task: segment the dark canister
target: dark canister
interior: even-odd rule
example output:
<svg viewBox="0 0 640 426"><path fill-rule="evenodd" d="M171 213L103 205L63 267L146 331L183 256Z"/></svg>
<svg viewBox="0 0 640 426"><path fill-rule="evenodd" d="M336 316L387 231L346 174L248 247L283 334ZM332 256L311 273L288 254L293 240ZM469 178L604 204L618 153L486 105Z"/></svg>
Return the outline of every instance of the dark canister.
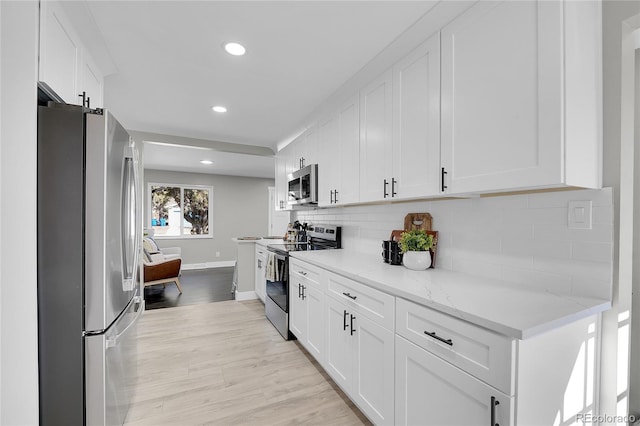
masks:
<svg viewBox="0 0 640 426"><path fill-rule="evenodd" d="M383 251L382 252L383 261L392 265L402 265L402 253L398 242L394 240L386 240L382 242Z"/></svg>

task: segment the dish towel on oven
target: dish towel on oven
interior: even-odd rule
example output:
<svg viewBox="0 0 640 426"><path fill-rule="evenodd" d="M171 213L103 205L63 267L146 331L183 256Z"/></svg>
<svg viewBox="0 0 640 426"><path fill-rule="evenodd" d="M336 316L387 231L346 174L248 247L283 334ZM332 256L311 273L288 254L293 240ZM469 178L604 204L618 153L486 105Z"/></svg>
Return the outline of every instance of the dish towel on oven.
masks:
<svg viewBox="0 0 640 426"><path fill-rule="evenodd" d="M268 253L267 259L266 272L266 279L273 282L279 281L279 272L277 268L277 263L276 258L274 253Z"/></svg>

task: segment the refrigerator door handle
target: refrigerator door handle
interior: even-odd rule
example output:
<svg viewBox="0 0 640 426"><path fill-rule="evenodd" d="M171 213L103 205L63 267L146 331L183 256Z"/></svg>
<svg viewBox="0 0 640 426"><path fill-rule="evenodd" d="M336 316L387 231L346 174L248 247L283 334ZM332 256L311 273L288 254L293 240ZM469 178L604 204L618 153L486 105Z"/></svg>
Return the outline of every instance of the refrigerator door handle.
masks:
<svg viewBox="0 0 640 426"><path fill-rule="evenodd" d="M137 313L134 319L126 326L124 330L123 330L111 339L105 339L105 344L106 348L109 348L117 346L118 340L121 336L125 335L131 327L135 325L144 311L142 308L143 302L140 296L133 297L133 303L138 305L135 310Z"/></svg>
<svg viewBox="0 0 640 426"><path fill-rule="evenodd" d="M126 148L131 152L124 159L122 182L121 240L122 248L123 276L123 290L130 291L134 289L136 281L138 268L138 262L141 240L139 233L140 224L140 199L138 191L138 164L135 147L131 141L130 146Z"/></svg>

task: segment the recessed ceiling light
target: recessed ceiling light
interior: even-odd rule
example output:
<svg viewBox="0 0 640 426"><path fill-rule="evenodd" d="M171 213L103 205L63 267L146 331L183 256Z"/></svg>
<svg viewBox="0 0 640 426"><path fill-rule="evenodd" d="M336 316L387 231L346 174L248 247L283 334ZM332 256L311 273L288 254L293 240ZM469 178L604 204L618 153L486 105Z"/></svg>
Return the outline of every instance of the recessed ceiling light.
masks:
<svg viewBox="0 0 640 426"><path fill-rule="evenodd" d="M237 56L241 56L245 54L246 53L246 49L242 44L235 42L228 42L223 45L224 48L226 52L232 55Z"/></svg>
<svg viewBox="0 0 640 426"><path fill-rule="evenodd" d="M227 111L226 107L222 106L214 106L213 105L212 110L219 113L223 113Z"/></svg>
<svg viewBox="0 0 640 426"><path fill-rule="evenodd" d="M209 165L213 164L213 161L209 160L200 160L200 163L207 165Z"/></svg>

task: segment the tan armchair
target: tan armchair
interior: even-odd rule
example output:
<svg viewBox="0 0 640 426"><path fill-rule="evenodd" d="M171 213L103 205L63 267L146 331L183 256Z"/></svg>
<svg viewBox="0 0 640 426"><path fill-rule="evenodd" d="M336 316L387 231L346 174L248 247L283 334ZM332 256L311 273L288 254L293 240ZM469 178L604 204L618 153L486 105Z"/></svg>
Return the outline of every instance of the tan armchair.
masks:
<svg viewBox="0 0 640 426"><path fill-rule="evenodd" d="M176 285L180 293L182 293L182 288L179 278L181 266L181 258L176 258L166 259L161 253L150 255L145 250L144 263L143 261L144 273L144 287L160 284L166 285L168 283L174 282Z"/></svg>

